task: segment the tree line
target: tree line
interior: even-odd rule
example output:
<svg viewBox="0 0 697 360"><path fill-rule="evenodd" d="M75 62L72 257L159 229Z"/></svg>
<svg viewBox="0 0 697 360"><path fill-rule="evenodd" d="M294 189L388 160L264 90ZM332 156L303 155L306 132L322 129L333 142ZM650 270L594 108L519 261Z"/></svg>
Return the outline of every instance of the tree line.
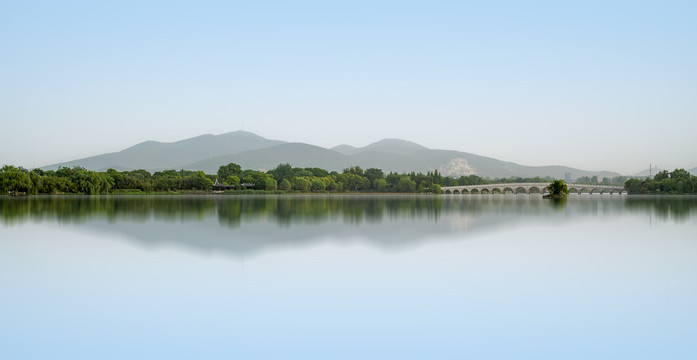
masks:
<svg viewBox="0 0 697 360"><path fill-rule="evenodd" d="M551 181L551 178L531 178L489 179L474 175L453 178L442 176L438 171L402 173L388 172L375 168L362 169L358 166L349 167L340 172L327 170L315 167L294 167L289 164L280 164L270 171L243 170L239 164L230 163L219 167L217 174L206 174L202 171L178 170L165 170L152 173L146 170L118 171L112 168L102 172L89 170L78 166L72 167L61 167L57 170L25 169L21 167L7 166L0 168L0 193L5 194L9 192L32 194L96 194L119 193L151 193L189 191L212 191L216 182L236 191L268 191L281 193L342 192L405 193L442 193L441 186L475 185L496 182L540 182Z"/></svg>
<svg viewBox="0 0 697 360"><path fill-rule="evenodd" d="M6 165L0 169L0 194L11 192L33 194L85 194L174 192L187 191L212 191L216 182L230 188L229 192L250 191L266 191L282 193L366 192L381 193L442 193L441 186L482 185L496 183L549 183L555 179L548 177L538 177L484 178L476 175L462 176L458 178L443 176L437 171L401 173L388 172L375 168L362 169L358 166L349 167L340 172L313 167L300 168L287 164L280 164L270 171L244 170L238 164L230 163L219 167L217 174L206 174L202 171L178 170L165 170L152 173L146 170L118 171L112 168L102 172L90 170L77 166L71 168L61 167L56 170L28 169ZM605 178L599 183L597 177L577 179L579 183L614 185L623 180L628 193L694 194L697 187L697 179L682 168L671 172L663 171L651 179Z"/></svg>
<svg viewBox="0 0 697 360"><path fill-rule="evenodd" d="M625 182L625 188L629 194L667 194L671 195L680 194L697 194L697 176L694 176L684 169L676 169L671 172L665 170L658 173L653 178L637 179L630 179Z"/></svg>

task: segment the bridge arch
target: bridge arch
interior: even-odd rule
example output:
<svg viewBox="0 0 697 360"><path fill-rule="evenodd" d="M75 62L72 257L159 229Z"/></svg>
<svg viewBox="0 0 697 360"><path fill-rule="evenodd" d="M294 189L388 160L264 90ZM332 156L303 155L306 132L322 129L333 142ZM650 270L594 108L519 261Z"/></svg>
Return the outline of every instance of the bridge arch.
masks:
<svg viewBox="0 0 697 360"><path fill-rule="evenodd" d="M540 193L540 195L543 191L543 188L537 187L539 186L531 186L528 190L528 192L529 194L534 193ZM535 191L533 193L533 190L537 190Z"/></svg>
<svg viewBox="0 0 697 360"><path fill-rule="evenodd" d="M517 187L514 191L515 194L517 194L521 193L521 191L526 194L530 193L528 191L528 190L521 186L519 187Z"/></svg>

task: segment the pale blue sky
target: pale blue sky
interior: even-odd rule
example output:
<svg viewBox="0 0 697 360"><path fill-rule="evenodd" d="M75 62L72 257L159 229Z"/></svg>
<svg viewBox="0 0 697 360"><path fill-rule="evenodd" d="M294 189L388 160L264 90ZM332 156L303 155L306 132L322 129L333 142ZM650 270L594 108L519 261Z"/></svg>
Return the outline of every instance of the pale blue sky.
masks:
<svg viewBox="0 0 697 360"><path fill-rule="evenodd" d="M650 162L663 168L697 167L697 3L693 1L590 1L577 2L461 1L244 2L110 1L0 1L0 163L33 167L119 150L146 140L173 141L206 133L218 134L242 128L268 138L305 142L327 147L347 143L358 147L386 137L408 139L429 147L465 151L528 165L560 164L591 170L607 169L631 174L647 168Z"/></svg>

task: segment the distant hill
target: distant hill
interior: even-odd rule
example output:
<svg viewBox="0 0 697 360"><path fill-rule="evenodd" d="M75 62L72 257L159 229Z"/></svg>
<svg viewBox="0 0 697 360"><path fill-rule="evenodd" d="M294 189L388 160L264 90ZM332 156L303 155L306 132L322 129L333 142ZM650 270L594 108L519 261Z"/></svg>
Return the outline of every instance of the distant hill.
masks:
<svg viewBox="0 0 697 360"><path fill-rule="evenodd" d="M424 172L436 170L447 176L477 175L485 177L517 177L550 176L563 179L566 173L571 173L572 178L584 176L612 177L620 174L607 171L590 171L561 166L526 166L469 153L447 150L433 150L412 142L396 139L384 139L361 148L343 145L330 149L302 143L291 143L275 140L270 140L249 132L238 131L219 135L205 135L170 143L148 141L115 153L110 153L43 167L43 169L55 169L61 166L82 166L86 168L101 171L111 168L119 170L145 169L152 172L167 169L203 170L207 173L215 173L221 165L234 162L246 169L269 170L282 163L288 163L297 167L318 167L330 170L340 171L347 167L357 165L365 169L373 167L389 172Z"/></svg>
<svg viewBox="0 0 697 360"><path fill-rule="evenodd" d="M330 149L333 150L342 154L347 155L352 155L357 153L361 151L361 149L348 145L344 144L337 146Z"/></svg>
<svg viewBox="0 0 697 360"><path fill-rule="evenodd" d="M697 167L687 170L689 172L693 175L697 176Z"/></svg>
<svg viewBox="0 0 697 360"><path fill-rule="evenodd" d="M219 156L184 165L183 169L197 169L202 170L207 173L215 173L221 165L227 164L232 162L241 165L243 169L251 169L267 171L274 168L279 164L284 163L288 163L298 167L318 167L330 170L339 170L350 166L346 155L341 154L335 151L312 145L301 143L287 143L272 147Z"/></svg>
<svg viewBox="0 0 697 360"><path fill-rule="evenodd" d="M224 154L231 154L274 146L285 143L282 141L270 140L249 132L237 131L219 135L203 135L171 143L148 141L141 143L116 153L110 153L42 167L45 169L56 169L60 166L72 167L78 165L90 169L102 171L111 168L122 170L145 169L151 171L155 171L167 169L179 169L188 164Z"/></svg>
<svg viewBox="0 0 697 360"><path fill-rule="evenodd" d="M421 145L408 141L396 139L384 139L379 141L366 146L366 147L360 149L360 152L368 152L385 153L403 155L409 155L428 149Z"/></svg>
<svg viewBox="0 0 697 360"><path fill-rule="evenodd" d="M658 168L654 167L650 168L652 169L648 169L648 168L639 172L635 174L633 174L633 176L638 177L643 177L654 176L659 172L665 170L663 169Z"/></svg>

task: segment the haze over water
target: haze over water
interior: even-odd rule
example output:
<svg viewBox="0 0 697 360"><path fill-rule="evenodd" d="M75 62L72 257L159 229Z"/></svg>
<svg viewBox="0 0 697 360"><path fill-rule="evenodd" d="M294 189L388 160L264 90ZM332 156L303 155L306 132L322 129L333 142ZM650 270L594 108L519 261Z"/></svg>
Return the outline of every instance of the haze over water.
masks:
<svg viewBox="0 0 697 360"><path fill-rule="evenodd" d="M533 195L459 196L381 196L177 197L62 197L0 198L0 357L5 358L100 359L201 358L325 359L446 358L562 359L689 359L696 352L697 310L696 262L697 198L572 195L566 203L554 203Z"/></svg>

